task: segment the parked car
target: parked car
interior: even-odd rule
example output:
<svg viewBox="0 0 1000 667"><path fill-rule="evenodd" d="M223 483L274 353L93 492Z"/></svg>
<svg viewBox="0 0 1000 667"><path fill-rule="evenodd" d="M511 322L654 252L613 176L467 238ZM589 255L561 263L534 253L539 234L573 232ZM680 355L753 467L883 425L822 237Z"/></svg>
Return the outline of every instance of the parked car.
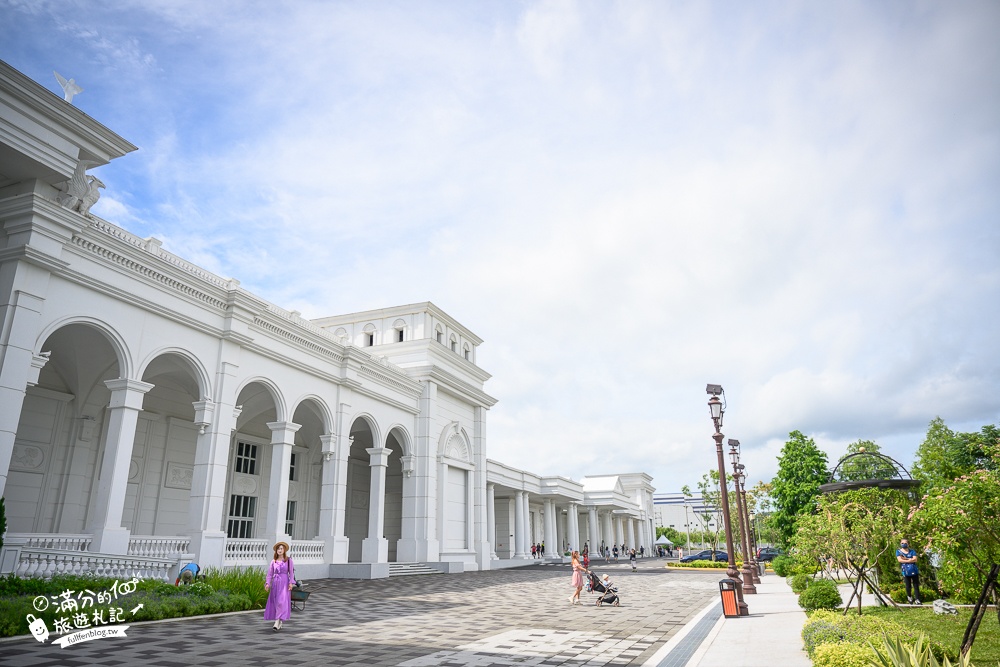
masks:
<svg viewBox="0 0 1000 667"><path fill-rule="evenodd" d="M778 556L784 555L784 551L776 547L764 547L759 549L756 558L757 562L769 562Z"/></svg>
<svg viewBox="0 0 1000 667"><path fill-rule="evenodd" d="M704 560L708 561L713 560L712 554L715 554L714 560L722 562L728 562L728 556L727 552L717 550L713 552L712 550L705 550L681 558L679 562L683 563Z"/></svg>

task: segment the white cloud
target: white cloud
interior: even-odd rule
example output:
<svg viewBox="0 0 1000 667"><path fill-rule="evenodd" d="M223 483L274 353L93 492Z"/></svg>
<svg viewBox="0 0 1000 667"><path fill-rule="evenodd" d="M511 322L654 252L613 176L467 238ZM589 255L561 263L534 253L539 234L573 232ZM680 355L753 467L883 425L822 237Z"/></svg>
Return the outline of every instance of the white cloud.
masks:
<svg viewBox="0 0 1000 667"><path fill-rule="evenodd" d="M139 152L102 169L112 174L101 215L122 216L132 232L164 238L166 248L310 317L431 299L486 339L478 360L494 377L486 388L502 401L490 412L490 457L537 472L572 475L636 468L649 470L663 491L694 482L715 462L703 384L721 381L731 400L726 430L744 442L748 471L769 471L790 429L814 433L834 457L853 439L882 437L905 460L933 416L971 425L1000 419L1000 347L995 303L1000 302L998 194L1000 10L992 3L916 7L672 5L654 2L377 5L301 3L290 6L161 2L116 4L57 47L37 9L17 8L15 26L1 32L30 65L43 59L27 36L85 64L78 80L95 82L86 111L142 146ZM106 68L118 59L123 78L109 80Z"/></svg>

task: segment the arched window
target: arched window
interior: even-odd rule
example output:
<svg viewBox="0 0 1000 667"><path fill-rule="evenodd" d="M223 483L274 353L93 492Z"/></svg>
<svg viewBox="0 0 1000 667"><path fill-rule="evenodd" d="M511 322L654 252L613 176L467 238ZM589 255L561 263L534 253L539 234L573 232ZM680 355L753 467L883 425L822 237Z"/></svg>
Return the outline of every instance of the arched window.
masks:
<svg viewBox="0 0 1000 667"><path fill-rule="evenodd" d="M464 345L464 358L471 361L471 351L468 345Z"/></svg>
<svg viewBox="0 0 1000 667"><path fill-rule="evenodd" d="M405 321L401 319L397 319L393 326L395 333L395 338L396 342L404 342L405 338L405 331L406 325Z"/></svg>
<svg viewBox="0 0 1000 667"><path fill-rule="evenodd" d="M373 324L367 324L363 330L364 339L364 344L369 347L374 346L375 344L375 338L376 330Z"/></svg>
<svg viewBox="0 0 1000 667"><path fill-rule="evenodd" d="M450 339L450 348L452 352L456 352L457 354L458 348L458 344L457 340L453 334Z"/></svg>
<svg viewBox="0 0 1000 667"><path fill-rule="evenodd" d="M435 328L435 336L436 342L443 344L443 340L444 334L439 324Z"/></svg>

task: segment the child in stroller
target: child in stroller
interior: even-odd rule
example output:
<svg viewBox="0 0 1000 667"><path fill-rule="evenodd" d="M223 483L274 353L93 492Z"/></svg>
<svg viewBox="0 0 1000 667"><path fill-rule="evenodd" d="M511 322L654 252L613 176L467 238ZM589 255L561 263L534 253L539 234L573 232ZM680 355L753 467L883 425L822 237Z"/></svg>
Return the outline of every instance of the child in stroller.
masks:
<svg viewBox="0 0 1000 667"><path fill-rule="evenodd" d="M612 604L617 607L619 603L618 589L610 580L606 573L601 579L593 572L589 572L590 583L592 592L598 593L599 596L595 604L600 607L603 603Z"/></svg>

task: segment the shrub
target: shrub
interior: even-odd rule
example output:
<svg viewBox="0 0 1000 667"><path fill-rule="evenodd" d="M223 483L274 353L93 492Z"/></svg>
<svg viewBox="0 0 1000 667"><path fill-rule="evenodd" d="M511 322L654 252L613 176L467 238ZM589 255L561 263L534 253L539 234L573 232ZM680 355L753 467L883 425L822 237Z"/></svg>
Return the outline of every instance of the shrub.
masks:
<svg viewBox="0 0 1000 667"><path fill-rule="evenodd" d="M800 594L798 602L801 607L806 610L827 609L836 609L842 605L842 600L836 584L829 580L822 579L812 581L805 590Z"/></svg>
<svg viewBox="0 0 1000 667"><path fill-rule="evenodd" d="M772 567L775 573L779 576L785 577L789 575L795 563L793 558L786 555L775 557L771 562Z"/></svg>
<svg viewBox="0 0 1000 667"><path fill-rule="evenodd" d="M839 643L835 644L824 644L817 647L813 656L813 667L870 667L876 658L875 651L869 646L847 643Z"/></svg>
<svg viewBox="0 0 1000 667"><path fill-rule="evenodd" d="M215 591L228 591L229 593L245 595L250 601L252 606L246 608L263 608L266 604L268 593L264 588L266 573L263 568L231 568L227 570L221 570L217 568L209 568L204 571L206 584L210 585Z"/></svg>
<svg viewBox="0 0 1000 667"><path fill-rule="evenodd" d="M888 596L897 603L903 604L907 604L907 599L905 587L893 588L888 592ZM941 596L933 588L920 588L920 598L923 603L932 602Z"/></svg>
<svg viewBox="0 0 1000 667"><path fill-rule="evenodd" d="M844 639L844 634L838 626L833 622L822 620L817 622L812 622L805 625L802 631L802 636L805 650L810 657L813 657L815 651L818 646L826 644L834 644L841 643Z"/></svg>
<svg viewBox="0 0 1000 667"><path fill-rule="evenodd" d="M812 579L809 575L803 573L799 573L792 576L790 584L792 591L797 594L802 593L808 586Z"/></svg>

